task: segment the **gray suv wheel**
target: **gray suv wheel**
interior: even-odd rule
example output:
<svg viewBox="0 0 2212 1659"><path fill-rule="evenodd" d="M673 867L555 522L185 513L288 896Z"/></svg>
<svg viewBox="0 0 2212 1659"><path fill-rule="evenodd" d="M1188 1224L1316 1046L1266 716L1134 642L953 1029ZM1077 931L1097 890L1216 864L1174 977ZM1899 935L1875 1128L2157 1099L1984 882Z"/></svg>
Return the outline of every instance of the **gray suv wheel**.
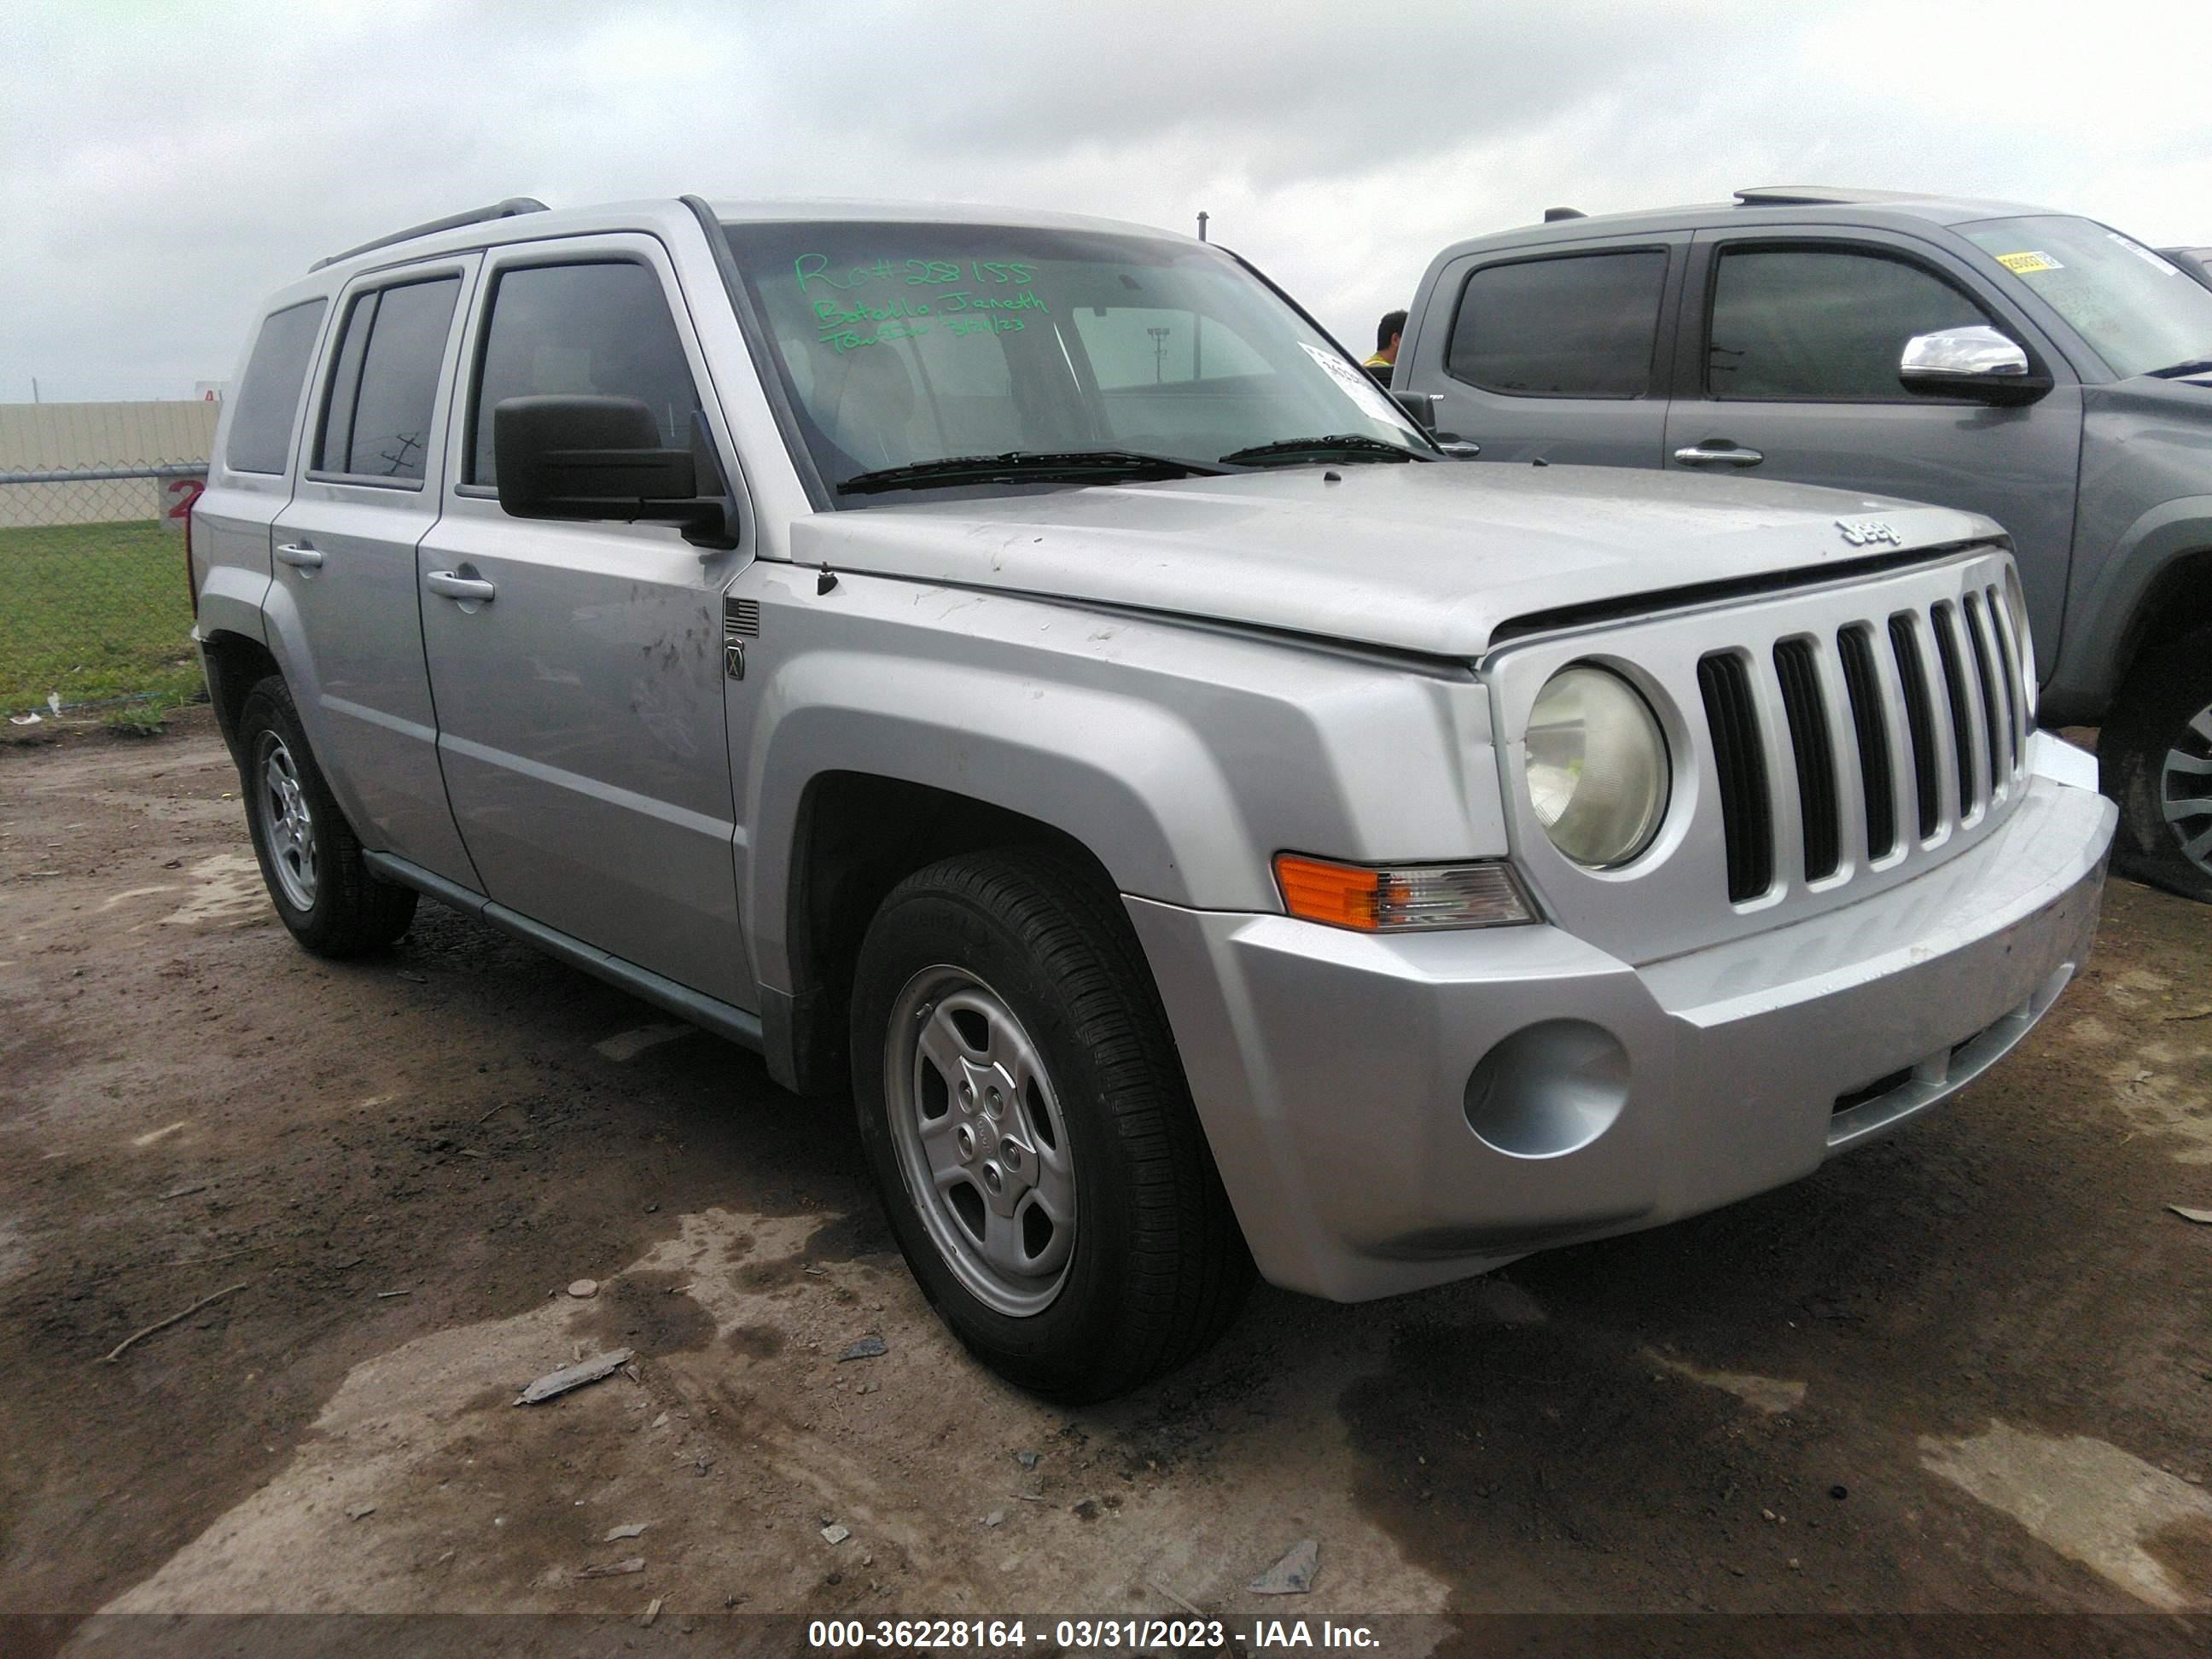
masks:
<svg viewBox="0 0 2212 1659"><path fill-rule="evenodd" d="M1198 1122L1149 971L1115 893L1073 857L1018 847L953 857L911 875L883 901L860 948L852 999L851 1056L861 1137L895 1235L922 1290L969 1350L1010 1381L1063 1401L1108 1398L1177 1366L1207 1346L1233 1316L1254 1271Z"/></svg>
<svg viewBox="0 0 2212 1659"><path fill-rule="evenodd" d="M356 955L388 945L406 931L416 906L416 892L378 880L368 871L361 846L331 796L304 735L288 686L273 675L257 684L243 701L234 736L251 836L274 907L295 940L315 954L336 957Z"/></svg>
<svg viewBox="0 0 2212 1659"><path fill-rule="evenodd" d="M2121 806L2121 823L2114 843L2113 866L2135 878L2200 901L2212 902L2212 627L2196 630L2148 652L2133 669L2099 743L2102 787Z"/></svg>

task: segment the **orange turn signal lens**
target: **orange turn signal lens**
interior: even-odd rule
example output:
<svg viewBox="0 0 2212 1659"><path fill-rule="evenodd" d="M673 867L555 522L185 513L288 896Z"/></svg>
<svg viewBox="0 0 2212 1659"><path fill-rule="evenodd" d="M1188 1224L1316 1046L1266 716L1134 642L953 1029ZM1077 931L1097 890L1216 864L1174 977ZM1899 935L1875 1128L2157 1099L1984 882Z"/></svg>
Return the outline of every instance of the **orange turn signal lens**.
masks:
<svg viewBox="0 0 2212 1659"><path fill-rule="evenodd" d="M1507 865L1499 862L1381 867L1346 864L1288 853L1278 854L1273 862L1287 913L1300 919L1365 932L1504 926L1534 921L1534 912Z"/></svg>

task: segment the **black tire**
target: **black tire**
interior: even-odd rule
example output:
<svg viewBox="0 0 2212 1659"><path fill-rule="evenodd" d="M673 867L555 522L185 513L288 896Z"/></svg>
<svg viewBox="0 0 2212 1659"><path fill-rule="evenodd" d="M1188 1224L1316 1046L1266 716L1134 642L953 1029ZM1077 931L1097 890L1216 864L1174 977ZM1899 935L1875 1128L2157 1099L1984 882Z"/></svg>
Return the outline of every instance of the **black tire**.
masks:
<svg viewBox="0 0 2212 1659"><path fill-rule="evenodd" d="M2130 877L2200 902L2212 902L2212 809L2169 819L2167 812L2176 803L2212 799L2212 773L2195 772L2193 767L2212 765L2212 628L2203 628L2154 647L2136 662L2099 738L2102 791L2118 803L2121 816L2112 856L2114 869Z"/></svg>
<svg viewBox="0 0 2212 1659"><path fill-rule="evenodd" d="M314 954L336 959L357 956L387 946L404 933L414 915L418 896L414 890L384 882L368 872L361 844L343 816L307 743L289 690L280 677L270 676L255 685L243 702L237 735L241 783L252 838L267 889L282 921L298 943ZM272 760L296 789L298 817L287 817L270 769ZM301 850L312 850L312 860L301 859Z"/></svg>
<svg viewBox="0 0 2212 1659"><path fill-rule="evenodd" d="M1234 1316L1254 1276L1253 1265L1204 1139L1148 968L1117 902L1073 860L1035 849L1011 848L952 857L907 878L883 902L860 948L852 1005L851 1060L861 1137L896 1237L921 1287L957 1336L983 1364L1017 1385L1065 1403L1118 1395L1186 1362L1210 1345ZM893 1018L911 1055L933 1007L951 1008L956 994L908 1016L901 1002L947 967L996 995L1048 1073L1055 1138L1064 1131L1073 1200L1071 1250L1044 1306L1017 1315L1000 1310L970 1287L919 1206L933 1200L911 1188L892 1119L895 1091L917 1100L916 1085L890 1082ZM1001 1124L965 1120L990 1136L1016 1122L1011 1110ZM949 1201L933 1212L944 1227Z"/></svg>

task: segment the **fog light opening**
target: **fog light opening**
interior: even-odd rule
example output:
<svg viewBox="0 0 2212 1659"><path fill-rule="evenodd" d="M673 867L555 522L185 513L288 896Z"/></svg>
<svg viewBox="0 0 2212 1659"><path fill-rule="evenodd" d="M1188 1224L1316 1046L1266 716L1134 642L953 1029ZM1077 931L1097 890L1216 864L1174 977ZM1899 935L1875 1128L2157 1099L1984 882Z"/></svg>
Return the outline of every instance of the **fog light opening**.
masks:
<svg viewBox="0 0 2212 1659"><path fill-rule="evenodd" d="M1610 1127L1627 1102L1630 1069L1627 1054L1617 1038L1595 1024L1576 1020L1553 1020L1523 1028L1498 1042L1474 1067L1465 1087L1464 1110L1470 1128L1488 1147L1510 1156L1534 1159L1562 1156L1588 1147Z"/></svg>

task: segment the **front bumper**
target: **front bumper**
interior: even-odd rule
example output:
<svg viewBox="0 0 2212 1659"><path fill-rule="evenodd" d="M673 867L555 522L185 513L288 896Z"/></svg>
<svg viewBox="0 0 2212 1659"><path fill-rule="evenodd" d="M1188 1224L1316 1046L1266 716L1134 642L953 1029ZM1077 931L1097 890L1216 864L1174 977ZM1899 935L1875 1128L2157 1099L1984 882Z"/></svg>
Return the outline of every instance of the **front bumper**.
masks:
<svg viewBox="0 0 2212 1659"><path fill-rule="evenodd" d="M1880 895L1771 932L1636 968L1550 926L1373 937L1273 915L1194 911L1133 897L1126 902L1158 981L1218 1167L1262 1274L1276 1284L1343 1301L1392 1294L1480 1272L1539 1248L1658 1224L1780 1185L1946 1098L2003 1055L2046 1011L2090 951L2116 810L2095 793L2056 780L2069 770L2054 753L2002 829L1957 857Z"/></svg>

